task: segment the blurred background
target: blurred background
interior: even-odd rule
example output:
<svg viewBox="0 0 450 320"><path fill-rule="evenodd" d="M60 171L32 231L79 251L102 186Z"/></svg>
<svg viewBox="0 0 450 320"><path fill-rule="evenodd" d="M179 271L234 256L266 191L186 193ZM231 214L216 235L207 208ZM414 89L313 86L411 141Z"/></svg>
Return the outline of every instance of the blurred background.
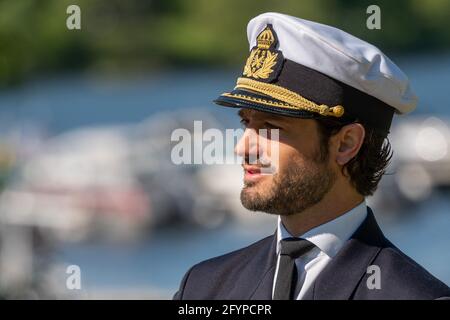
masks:
<svg viewBox="0 0 450 320"><path fill-rule="evenodd" d="M394 123L389 137L395 151L392 163L375 196L368 199L386 235L406 253L450 286L450 195L450 111L448 97L450 86L450 2L446 0L362 1L327 0L301 1L176 0L166 1L71 0L0 0L0 296L6 298L41 299L84 299L113 298L162 299L171 298L188 268L199 261L240 248L275 231L275 218L264 214L248 212L241 207L239 197L242 180L241 167L233 165L174 165L170 160L172 130L179 128L193 129L193 120L203 120L203 128L239 128L238 116L231 110L215 107L211 101L219 94L233 87L248 54L246 24L250 18L267 11L276 11L336 26L380 47L407 73L420 99L418 110ZM374 3L381 7L381 30L368 30L366 8ZM81 30L68 30L66 9L73 3L81 8ZM66 287L69 265L78 265L81 271L81 289L72 291Z"/></svg>

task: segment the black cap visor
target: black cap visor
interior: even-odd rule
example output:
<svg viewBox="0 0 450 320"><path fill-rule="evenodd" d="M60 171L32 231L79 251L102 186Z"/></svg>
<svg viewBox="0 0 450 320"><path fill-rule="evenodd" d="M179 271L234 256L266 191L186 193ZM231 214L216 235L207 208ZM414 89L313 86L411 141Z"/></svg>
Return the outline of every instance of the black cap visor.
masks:
<svg viewBox="0 0 450 320"><path fill-rule="evenodd" d="M272 113L286 116L311 119L316 118L324 118L319 114L300 109L296 107L266 95L261 94L246 90L240 90L235 90L231 92L223 94L213 101L218 105L235 108L246 108L264 112Z"/></svg>

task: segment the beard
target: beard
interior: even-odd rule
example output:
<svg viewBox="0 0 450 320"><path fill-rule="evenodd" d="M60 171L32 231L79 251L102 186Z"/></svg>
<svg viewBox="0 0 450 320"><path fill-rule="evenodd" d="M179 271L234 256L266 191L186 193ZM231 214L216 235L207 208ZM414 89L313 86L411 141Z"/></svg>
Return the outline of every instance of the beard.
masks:
<svg viewBox="0 0 450 320"><path fill-rule="evenodd" d="M246 183L242 189L240 199L244 207L252 211L262 211L267 213L287 216L301 212L321 201L325 195L332 187L336 179L336 175L328 166L326 161L309 160L303 161L295 160L289 162L289 170L285 170L285 172L272 174L272 179L265 179L261 181Z"/></svg>

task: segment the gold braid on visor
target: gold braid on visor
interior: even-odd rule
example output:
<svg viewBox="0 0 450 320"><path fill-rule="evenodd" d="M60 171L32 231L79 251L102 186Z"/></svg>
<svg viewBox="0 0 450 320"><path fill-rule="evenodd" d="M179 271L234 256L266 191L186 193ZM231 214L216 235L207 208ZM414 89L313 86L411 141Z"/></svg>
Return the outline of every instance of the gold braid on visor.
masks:
<svg viewBox="0 0 450 320"><path fill-rule="evenodd" d="M254 91L254 92L266 95L285 103L283 104L276 104L278 103L239 94L235 95L237 97L241 99L262 103L267 102L267 104L284 108L299 109L317 113L327 116L341 117L344 113L344 106L338 105L331 107L324 105L319 105L290 90L274 84L266 83L242 77L237 79L235 89L244 89ZM224 96L234 96L234 94L229 93L225 93Z"/></svg>

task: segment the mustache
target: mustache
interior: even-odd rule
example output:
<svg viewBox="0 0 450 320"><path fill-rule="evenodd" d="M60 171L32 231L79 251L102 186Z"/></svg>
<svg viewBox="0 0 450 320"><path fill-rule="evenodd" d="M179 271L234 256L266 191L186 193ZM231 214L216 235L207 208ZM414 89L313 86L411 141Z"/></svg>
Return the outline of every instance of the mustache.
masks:
<svg viewBox="0 0 450 320"><path fill-rule="evenodd" d="M246 162L242 162L241 166L243 167L245 166L249 166L256 167L262 169L266 168L270 168L273 166L270 164L254 163Z"/></svg>
<svg viewBox="0 0 450 320"><path fill-rule="evenodd" d="M272 175L277 173L278 169L275 165L274 167L271 163L250 163L246 161L244 161L241 165L244 169L245 171L246 167L250 167L257 170L261 174L267 174Z"/></svg>
<svg viewBox="0 0 450 320"><path fill-rule="evenodd" d="M255 158L257 157L252 157L252 159L250 159L250 156L246 155L243 159L242 165L255 166L262 168L269 168L272 166L271 161L272 160L265 158L261 157Z"/></svg>

